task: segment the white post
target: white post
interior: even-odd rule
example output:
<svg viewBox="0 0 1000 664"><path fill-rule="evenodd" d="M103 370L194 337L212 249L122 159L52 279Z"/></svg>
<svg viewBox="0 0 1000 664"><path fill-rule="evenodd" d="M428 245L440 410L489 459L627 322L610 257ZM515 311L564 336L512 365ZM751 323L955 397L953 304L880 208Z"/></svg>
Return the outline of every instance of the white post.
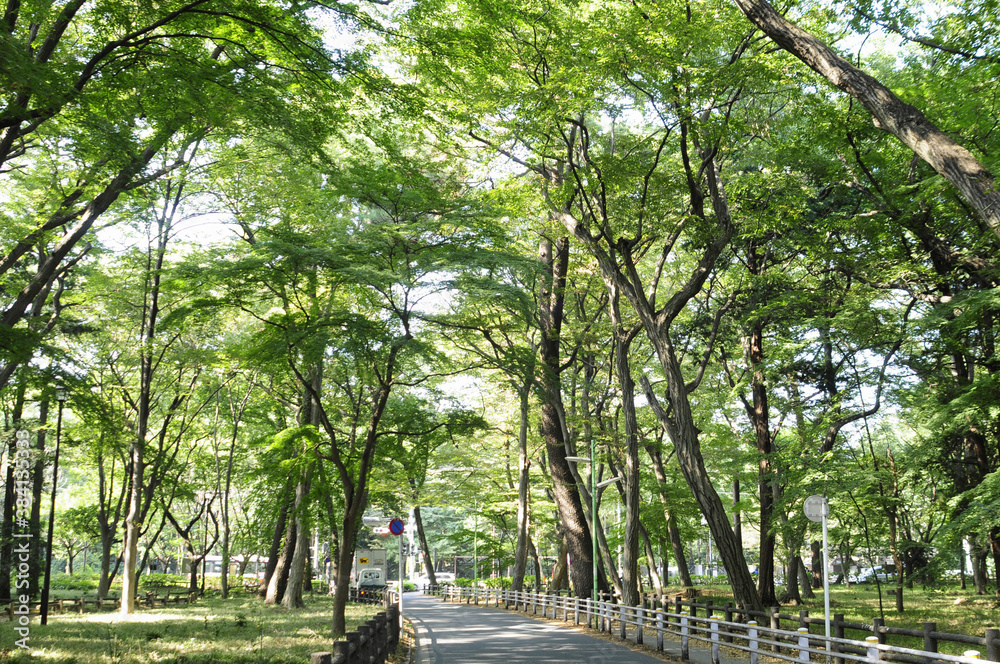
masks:
<svg viewBox="0 0 1000 664"><path fill-rule="evenodd" d="M878 662L880 659L880 651L876 646L878 645L879 641L877 636L866 637L867 649L867 659L872 662Z"/></svg>
<svg viewBox="0 0 1000 664"><path fill-rule="evenodd" d="M829 648L831 633L830 604L829 573L829 550L828 543L827 510L824 510L822 520L823 551L824 583L825 632L827 648Z"/></svg>
<svg viewBox="0 0 1000 664"><path fill-rule="evenodd" d="M711 624L711 648L712 664L720 664L719 647L719 624L713 621Z"/></svg>
<svg viewBox="0 0 1000 664"><path fill-rule="evenodd" d="M657 650L662 652L664 647L663 638L664 616L662 610L657 610L657 619L656 617L657 625Z"/></svg>
<svg viewBox="0 0 1000 664"><path fill-rule="evenodd" d="M759 660L759 643L757 639L758 633L756 621L748 621L748 638L750 653L750 664L758 664Z"/></svg>
<svg viewBox="0 0 1000 664"><path fill-rule="evenodd" d="M688 662L689 656L688 618L686 612L681 612L681 659Z"/></svg>
<svg viewBox="0 0 1000 664"><path fill-rule="evenodd" d="M801 636L798 637L799 655L799 661L804 662L809 662L810 658L808 650L809 644L809 636L808 638L809 631L807 627L801 627L797 630Z"/></svg>

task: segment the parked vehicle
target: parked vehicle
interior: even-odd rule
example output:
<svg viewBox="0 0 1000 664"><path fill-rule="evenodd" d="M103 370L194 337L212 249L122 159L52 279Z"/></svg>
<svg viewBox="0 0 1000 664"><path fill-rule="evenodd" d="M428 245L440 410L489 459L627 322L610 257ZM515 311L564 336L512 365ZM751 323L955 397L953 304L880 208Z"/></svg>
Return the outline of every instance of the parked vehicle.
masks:
<svg viewBox="0 0 1000 664"><path fill-rule="evenodd" d="M362 595L372 592L385 590L387 580L386 561L386 549L358 549L355 553L354 565L351 574L352 587L356 588Z"/></svg>
<svg viewBox="0 0 1000 664"><path fill-rule="evenodd" d="M876 578L879 582L895 581L895 570L882 566L877 566L872 568L864 568L851 578L851 583L870 583L875 582Z"/></svg>

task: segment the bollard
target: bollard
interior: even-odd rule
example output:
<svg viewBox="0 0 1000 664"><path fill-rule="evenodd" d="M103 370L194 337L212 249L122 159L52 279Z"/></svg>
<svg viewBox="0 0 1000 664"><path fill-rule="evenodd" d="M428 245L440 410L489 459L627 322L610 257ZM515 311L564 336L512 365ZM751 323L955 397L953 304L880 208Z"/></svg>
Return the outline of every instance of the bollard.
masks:
<svg viewBox="0 0 1000 664"><path fill-rule="evenodd" d="M963 656L974 659L979 659L981 656L979 651L975 650L967 650L963 652Z"/></svg>
<svg viewBox="0 0 1000 664"><path fill-rule="evenodd" d="M879 642L878 636L870 636L865 638L867 645L867 652L866 654L868 661L877 662L880 660L880 650L876 647Z"/></svg>
<svg viewBox="0 0 1000 664"><path fill-rule="evenodd" d="M720 664L719 630L719 624L713 621L710 626L711 628L711 650L712 664Z"/></svg>
<svg viewBox="0 0 1000 664"><path fill-rule="evenodd" d="M624 641L626 638L627 612L627 609L624 605L620 605L620 628L619 633L620 639Z"/></svg>
<svg viewBox="0 0 1000 664"><path fill-rule="evenodd" d="M809 632L808 627L799 627L797 630L800 635L798 638L799 654L799 661L804 662L810 662L810 655L808 651L809 643Z"/></svg>
<svg viewBox="0 0 1000 664"><path fill-rule="evenodd" d="M758 664L759 660L759 643L757 639L758 635L757 625L756 621L750 620L752 621L748 621L748 645L750 652L750 664Z"/></svg>
<svg viewBox="0 0 1000 664"><path fill-rule="evenodd" d="M637 635L637 645L643 645L643 637L644 615L646 610L644 606L636 609Z"/></svg>
<svg viewBox="0 0 1000 664"><path fill-rule="evenodd" d="M662 609L658 609L656 612L657 632L657 651L662 652L664 648L663 634L664 622L664 615Z"/></svg>
<svg viewBox="0 0 1000 664"><path fill-rule="evenodd" d="M574 625L579 625L580 603L580 598L575 596L574 601Z"/></svg>
<svg viewBox="0 0 1000 664"><path fill-rule="evenodd" d="M689 648L688 625L688 618L686 612L682 612L680 620L681 628L681 657L682 661L689 661Z"/></svg>

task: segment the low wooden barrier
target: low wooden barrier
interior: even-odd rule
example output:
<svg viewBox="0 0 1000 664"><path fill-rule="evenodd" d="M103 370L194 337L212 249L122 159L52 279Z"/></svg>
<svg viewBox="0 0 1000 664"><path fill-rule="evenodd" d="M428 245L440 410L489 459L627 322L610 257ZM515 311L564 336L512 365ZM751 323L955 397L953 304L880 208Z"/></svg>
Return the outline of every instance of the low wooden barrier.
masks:
<svg viewBox="0 0 1000 664"><path fill-rule="evenodd" d="M311 655L311 664L383 664L387 661L389 654L395 650L400 638L400 625L398 607L390 605L387 610L377 615L354 631L346 633L344 641L334 641L333 652L316 652Z"/></svg>

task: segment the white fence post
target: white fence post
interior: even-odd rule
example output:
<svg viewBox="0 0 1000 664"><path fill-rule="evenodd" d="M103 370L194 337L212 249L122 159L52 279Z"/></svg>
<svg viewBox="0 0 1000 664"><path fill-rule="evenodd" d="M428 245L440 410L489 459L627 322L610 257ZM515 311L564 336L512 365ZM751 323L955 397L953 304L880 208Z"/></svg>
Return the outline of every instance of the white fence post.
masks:
<svg viewBox="0 0 1000 664"><path fill-rule="evenodd" d="M801 636L798 637L799 653L799 661L804 662L810 662L810 655L808 651L809 643L809 631L807 627L801 627L797 630Z"/></svg>
<svg viewBox="0 0 1000 664"><path fill-rule="evenodd" d="M711 630L711 655L713 664L720 664L719 629L719 624L714 621L710 624Z"/></svg>
<svg viewBox="0 0 1000 664"><path fill-rule="evenodd" d="M662 652L664 648L663 636L664 619L663 609L657 611L656 615L657 629L657 651Z"/></svg>
<svg viewBox="0 0 1000 664"><path fill-rule="evenodd" d="M867 645L867 659L872 662L878 662L880 659L880 651L876 646L878 645L879 641L877 636L870 636L865 638Z"/></svg>
<svg viewBox="0 0 1000 664"><path fill-rule="evenodd" d="M759 660L759 648L757 622L755 621L748 621L748 643L750 651L750 664L758 664Z"/></svg>
<svg viewBox="0 0 1000 664"><path fill-rule="evenodd" d="M645 609L644 605L636 608L637 630L637 645L643 645L643 632Z"/></svg>
<svg viewBox="0 0 1000 664"><path fill-rule="evenodd" d="M688 625L688 615L686 611L682 611L680 620L681 626L681 657L682 661L689 661L689 648Z"/></svg>
<svg viewBox="0 0 1000 664"><path fill-rule="evenodd" d="M627 607L624 605L619 605L620 624L619 635L621 640L626 640L627 613Z"/></svg>

